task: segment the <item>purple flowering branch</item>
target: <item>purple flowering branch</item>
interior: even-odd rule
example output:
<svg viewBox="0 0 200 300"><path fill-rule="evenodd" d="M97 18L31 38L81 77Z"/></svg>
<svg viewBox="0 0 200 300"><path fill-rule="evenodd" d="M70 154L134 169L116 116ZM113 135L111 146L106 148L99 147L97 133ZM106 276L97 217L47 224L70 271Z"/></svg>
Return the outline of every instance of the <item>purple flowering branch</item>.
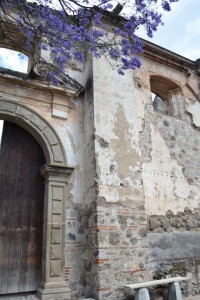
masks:
<svg viewBox="0 0 200 300"><path fill-rule="evenodd" d="M2 0L0 3L0 33L5 36L5 40L9 40L9 45L19 49L23 52L32 53L38 43L40 44L43 51L50 51L51 65L50 79L56 81L64 71L67 65L76 60L82 63L86 62L91 55L97 58L104 56L114 68L117 68L119 73L123 75L125 70L131 69L133 70L141 66L138 56L142 51L142 42L136 33L139 27L144 27L148 36L152 37L154 33L162 22L162 16L159 12L160 8L165 11L171 11L171 3L179 1L177 0L124 0L117 2L109 0L38 0L35 2L28 2L25 0ZM16 35L13 32L14 25L10 25L16 23L24 38L24 44L16 39ZM35 60L45 60L38 51Z"/></svg>

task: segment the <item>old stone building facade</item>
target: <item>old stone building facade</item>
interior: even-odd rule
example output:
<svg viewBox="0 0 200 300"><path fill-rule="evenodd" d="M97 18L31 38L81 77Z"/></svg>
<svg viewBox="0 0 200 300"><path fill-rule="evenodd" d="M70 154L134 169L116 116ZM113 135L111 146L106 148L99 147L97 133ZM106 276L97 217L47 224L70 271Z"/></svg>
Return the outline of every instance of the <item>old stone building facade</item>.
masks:
<svg viewBox="0 0 200 300"><path fill-rule="evenodd" d="M42 277L35 291L40 299L79 299L90 298L103 300L132 299L123 288L125 284L140 282L172 276L191 275L191 280L182 285L184 295L190 299L199 299L200 295L199 281L200 271L200 157L199 150L200 142L199 63L194 62L146 41L144 53L141 58L142 64L141 68L135 71L129 71L123 76L112 70L105 59L93 59L85 65L74 65L66 71L66 79L55 87L40 77L40 64L33 65L31 58L28 75L1 69L0 78L0 116L2 120L16 124L31 134L43 150L46 162L41 169L45 184L44 201L42 256L41 272ZM159 297L165 289L152 291L152 297ZM1 282L1 295L8 293ZM4 41L0 47L13 47Z"/></svg>

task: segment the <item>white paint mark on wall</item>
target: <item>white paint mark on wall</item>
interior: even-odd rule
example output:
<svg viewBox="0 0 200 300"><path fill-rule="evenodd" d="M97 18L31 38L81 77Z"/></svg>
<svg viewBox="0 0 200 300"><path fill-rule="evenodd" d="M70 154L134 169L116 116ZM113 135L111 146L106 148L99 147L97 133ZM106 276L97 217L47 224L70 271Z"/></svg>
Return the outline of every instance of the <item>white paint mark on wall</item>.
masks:
<svg viewBox="0 0 200 300"><path fill-rule="evenodd" d="M3 120L0 120L0 143L1 145L2 134L3 130L3 126L4 122Z"/></svg>

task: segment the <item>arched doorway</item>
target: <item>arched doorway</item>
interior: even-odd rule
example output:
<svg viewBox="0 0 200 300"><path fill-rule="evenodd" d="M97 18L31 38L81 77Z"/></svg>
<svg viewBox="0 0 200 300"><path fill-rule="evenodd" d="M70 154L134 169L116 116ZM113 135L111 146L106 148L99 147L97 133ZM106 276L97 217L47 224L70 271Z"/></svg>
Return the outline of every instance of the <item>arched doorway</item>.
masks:
<svg viewBox="0 0 200 300"><path fill-rule="evenodd" d="M44 179L40 172L41 167L46 163L45 158L41 147L35 139L26 131L14 123L4 122L0 153L0 240L0 255L1 259L0 266L0 294L6 294L15 293L36 291L41 281L42 265L42 241L43 221L44 199Z"/></svg>
<svg viewBox="0 0 200 300"><path fill-rule="evenodd" d="M41 173L45 179L44 186L45 184L43 204L44 202L43 227L42 258L42 277L37 290L38 298L44 300L49 299L62 298L62 299L70 297L70 290L65 283L64 271L65 227L65 201L67 197L67 188L66 190L69 175L73 172L73 167L67 166L67 159L65 151L58 135L54 129L48 121L35 111L24 105L18 102L5 99L0 100L0 118L12 123L14 123L27 131L40 145L46 158L46 164L42 166Z"/></svg>

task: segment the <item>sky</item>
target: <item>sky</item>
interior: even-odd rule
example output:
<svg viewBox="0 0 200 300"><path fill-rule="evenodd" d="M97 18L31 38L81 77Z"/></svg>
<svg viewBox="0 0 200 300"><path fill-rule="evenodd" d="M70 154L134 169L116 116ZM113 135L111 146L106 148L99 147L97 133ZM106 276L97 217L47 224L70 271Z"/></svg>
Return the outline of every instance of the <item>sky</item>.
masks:
<svg viewBox="0 0 200 300"><path fill-rule="evenodd" d="M139 31L140 36L152 42L170 50L188 58L194 60L200 58L200 0L180 0L177 2L172 4L172 8L171 12L165 12L163 20L165 25L159 27L153 38L147 38L143 31Z"/></svg>
<svg viewBox="0 0 200 300"><path fill-rule="evenodd" d="M28 62L28 57L22 54L15 51L10 50L2 48L0 48L0 67L4 67L12 70L19 71L25 73L27 72ZM1 139L3 126L3 122L4 121L0 120L0 142L1 144Z"/></svg>
<svg viewBox="0 0 200 300"><path fill-rule="evenodd" d="M25 73L27 72L28 62L28 57L23 54L16 51L13 51L9 49L1 48L0 49L0 67L4 67L12 70L19 71Z"/></svg>

